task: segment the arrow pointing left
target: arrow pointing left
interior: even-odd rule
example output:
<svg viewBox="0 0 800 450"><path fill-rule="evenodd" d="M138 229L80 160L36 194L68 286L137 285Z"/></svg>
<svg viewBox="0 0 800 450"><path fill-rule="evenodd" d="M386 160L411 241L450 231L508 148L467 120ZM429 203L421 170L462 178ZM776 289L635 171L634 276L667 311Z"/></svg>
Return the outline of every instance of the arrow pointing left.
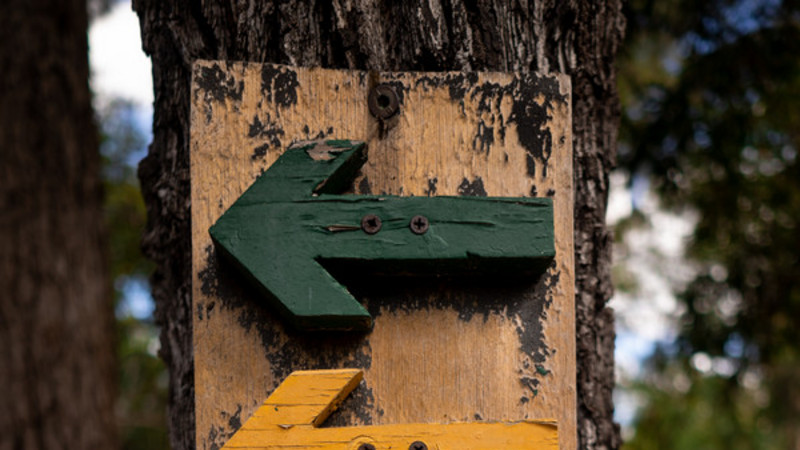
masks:
<svg viewBox="0 0 800 450"><path fill-rule="evenodd" d="M366 158L365 143L329 140L299 143L290 148L230 207L210 230L211 237L222 254L244 274L284 316L301 329L370 329L372 318L361 304L323 268L322 263L345 263L388 274L500 274L531 275L543 272L555 255L552 200L545 198L453 197L413 197L334 195L348 187Z"/></svg>

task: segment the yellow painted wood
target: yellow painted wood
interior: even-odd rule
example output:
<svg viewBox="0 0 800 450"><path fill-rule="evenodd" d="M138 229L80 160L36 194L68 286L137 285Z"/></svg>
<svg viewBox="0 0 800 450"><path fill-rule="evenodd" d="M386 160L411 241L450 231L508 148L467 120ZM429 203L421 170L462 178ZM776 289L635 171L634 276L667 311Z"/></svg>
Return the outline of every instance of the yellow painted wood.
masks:
<svg viewBox="0 0 800 450"><path fill-rule="evenodd" d="M466 76L458 73L373 73L313 68L278 68L261 64L200 61L194 65L191 119L191 191L193 282L192 305L194 343L197 449L220 448L291 371L310 368L363 367L365 380L332 419L340 426L467 422L472 421L515 422L544 417L558 420L560 449L577 449L573 242L571 99L568 76L553 75L565 100L548 107L544 123L513 122L513 96L496 94L520 76L512 73L477 73L473 80L453 87L436 81ZM307 336L286 328L279 316L245 288L245 284L220 265L207 230L278 157L293 142L321 137L363 140L368 144L369 158L355 182L353 192L409 196L464 195L480 181L487 197L546 196L553 199L556 256L546 287L511 289L500 283L477 289L443 281L427 288L401 282L356 296L376 319L372 332L349 337ZM386 81L403 89L401 112L381 126L370 114L366 103L370 86ZM519 144L520 128L534 126L553 137L546 173L543 160ZM476 136L490 127L494 127L494 141L484 149ZM520 305L540 305L543 310L534 317ZM292 85L297 102L288 101L286 86ZM461 100L452 100L461 85L466 89ZM280 77L291 80L278 87ZM531 174L529 162L535 163L535 173ZM488 87L481 92L469 86Z"/></svg>
<svg viewBox="0 0 800 450"><path fill-rule="evenodd" d="M327 418L361 381L363 377L363 371L356 369L342 369L340 370L298 371L291 374L270 396L254 415L259 424L310 425L318 426Z"/></svg>
<svg viewBox="0 0 800 450"><path fill-rule="evenodd" d="M361 444L372 444L376 450L391 449L407 449L414 442L424 442L429 450L545 450L558 448L558 433L555 420L528 420L508 423L488 422L437 424L408 424L331 428L317 428L328 414L344 399L361 380L362 374L361 370L321 370L317 371L300 371L292 373L225 445L223 449L282 449L357 450Z"/></svg>

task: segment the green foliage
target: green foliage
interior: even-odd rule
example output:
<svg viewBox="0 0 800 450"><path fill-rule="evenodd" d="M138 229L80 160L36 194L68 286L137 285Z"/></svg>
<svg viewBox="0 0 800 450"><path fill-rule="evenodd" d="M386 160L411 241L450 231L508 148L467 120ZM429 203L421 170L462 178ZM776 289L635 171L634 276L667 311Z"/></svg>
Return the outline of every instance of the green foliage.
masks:
<svg viewBox="0 0 800 450"><path fill-rule="evenodd" d="M169 445L166 427L167 374L162 361L154 355L153 348L158 339L151 324L129 316L118 320L117 325L119 339L118 346L119 382L120 396L117 402L117 410L124 449L168 449Z"/></svg>
<svg viewBox="0 0 800 450"><path fill-rule="evenodd" d="M747 450L752 449L782 449L787 447L782 434L776 431L773 424L764 418L763 396L759 389L739 389L737 380L724 376L703 374L684 364L672 363L655 377L635 385L634 389L649 402L650 407L644 409L638 416L634 425L637 431L633 439L626 443L626 448L634 450L705 449Z"/></svg>
<svg viewBox="0 0 800 450"><path fill-rule="evenodd" d="M620 64L620 87L624 110L620 162L629 172L651 176L666 205L672 208L691 207L700 213L689 251L691 256L705 267L680 295L686 307L671 364L653 367L657 372L684 369L691 358L700 353L733 361L733 373L713 375L691 374L688 394L677 397L653 384L642 391L648 400L630 448L672 448L646 440L648 435L658 435L661 419L680 436L692 436L690 441L670 440L675 448L695 447L704 448L784 448L800 444L800 279L798 218L800 214L800 165L797 160L800 137L800 5L790 2L768 1L639 1L627 5L631 27L625 54ZM755 370L759 372L766 401L758 414L744 414L751 396L739 381L743 375ZM775 431L768 443L757 431L765 429ZM671 408L684 409L685 419L671 415ZM718 408L716 414L701 415L702 408Z"/></svg>
<svg viewBox="0 0 800 450"><path fill-rule="evenodd" d="M105 216L110 234L109 238L110 268L116 290L117 318L117 344L119 396L116 407L123 449L168 449L168 439L166 426L167 374L163 363L156 355L158 340L157 330L151 318L138 318L121 308L126 292L135 283L146 284L146 279L154 267L140 252L140 242L146 219L146 211L135 174L135 163L145 144L145 138L135 122L134 106L117 100L97 113L102 133L101 149L105 190Z"/></svg>

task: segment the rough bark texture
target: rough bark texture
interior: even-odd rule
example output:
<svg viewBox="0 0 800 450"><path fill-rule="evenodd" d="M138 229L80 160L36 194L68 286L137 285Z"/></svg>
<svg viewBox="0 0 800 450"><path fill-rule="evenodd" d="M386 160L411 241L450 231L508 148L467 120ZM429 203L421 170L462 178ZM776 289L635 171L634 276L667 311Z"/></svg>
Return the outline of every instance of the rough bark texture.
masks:
<svg viewBox="0 0 800 450"><path fill-rule="evenodd" d="M0 3L0 138L0 286L4 287L0 307L0 382L3 404L0 414L0 449L115 448L114 391L115 370L112 296L107 265L97 131L94 124L88 80L86 0L13 0Z"/></svg>
<svg viewBox="0 0 800 450"><path fill-rule="evenodd" d="M145 252L159 264L153 282L158 321L162 327L162 354L171 370L171 437L174 448L193 448L193 381L190 283L189 182L189 86L191 62L197 58L257 61L298 65L395 71L430 70L562 71L572 76L575 167L575 234L576 258L579 438L581 448L605 449L619 447L618 431L612 421L613 355L613 316L605 305L612 292L609 273L611 237L604 225L608 187L607 178L615 158L618 105L615 88L614 59L624 28L620 1L588 2L557 0L503 2L484 0L411 0L407 1L335 0L324 2L295 1L242 1L166 2L162 0L135 0L134 7L140 17L145 51L152 56L155 91L154 141L139 170L149 214L149 226L144 241Z"/></svg>

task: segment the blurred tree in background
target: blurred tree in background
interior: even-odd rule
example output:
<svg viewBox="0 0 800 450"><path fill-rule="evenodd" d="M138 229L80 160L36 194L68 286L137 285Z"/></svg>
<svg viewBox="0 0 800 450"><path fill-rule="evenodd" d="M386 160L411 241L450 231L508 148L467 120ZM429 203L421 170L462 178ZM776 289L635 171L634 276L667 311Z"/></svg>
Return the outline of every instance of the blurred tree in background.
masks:
<svg viewBox="0 0 800 450"><path fill-rule="evenodd" d="M634 424L635 435L626 448L637 449L703 448L707 449L800 448L800 235L796 229L800 214L800 167L797 161L800 130L800 7L796 2L772 0L746 1L633 0L627 4L628 38L620 63L620 93L624 110L621 134L620 165L635 177L648 177L668 209L690 208L698 213L698 223L687 250L700 269L680 295L683 306L677 340L660 348L650 360L646 378L637 387L645 403Z"/></svg>
<svg viewBox="0 0 800 450"><path fill-rule="evenodd" d="M116 421L121 449L169 449L166 417L168 376L163 362L158 356L158 329L154 323L152 312L153 305L148 280L154 268L153 263L143 256L140 245L146 222L146 212L136 172L137 165L146 152L150 137L143 127L149 127L150 117L141 117L142 107L128 100L95 93L94 108L100 135L99 146L102 168L101 173L104 191L103 212L106 226L109 232L108 251L110 277L114 288L114 304L117 396L115 406ZM86 5L91 23L108 15L121 0L87 0Z"/></svg>
<svg viewBox="0 0 800 450"><path fill-rule="evenodd" d="M167 374L163 363L158 357L158 332L153 320L147 278L152 271L152 263L142 255L140 248L141 237L145 226L146 213L136 174L136 165L146 151L147 137L139 127L134 106L122 100L113 100L96 110L101 133L100 151L103 161L103 177L106 197L104 205L105 217L110 233L110 269L115 291L119 393L116 408L121 444L124 449L169 449L166 425Z"/></svg>

